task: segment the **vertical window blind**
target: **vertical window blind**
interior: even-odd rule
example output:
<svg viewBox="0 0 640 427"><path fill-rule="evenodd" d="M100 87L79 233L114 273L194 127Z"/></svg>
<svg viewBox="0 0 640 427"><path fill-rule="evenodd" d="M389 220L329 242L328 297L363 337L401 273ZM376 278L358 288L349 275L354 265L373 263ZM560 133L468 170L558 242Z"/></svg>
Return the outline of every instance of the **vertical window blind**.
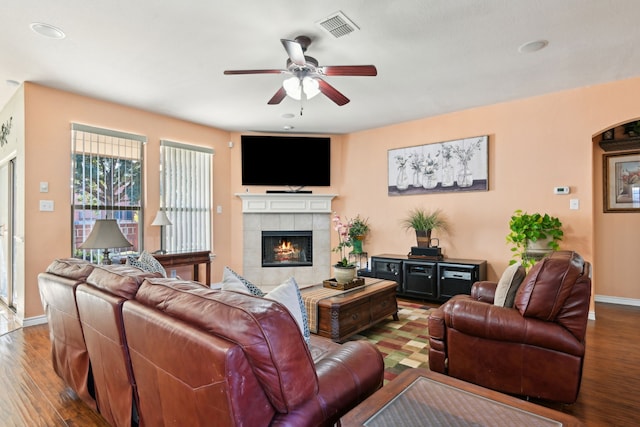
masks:
<svg viewBox="0 0 640 427"><path fill-rule="evenodd" d="M162 139L160 143L161 165L160 179L161 204L160 208L165 211L172 225L165 227L164 246L169 252L176 252L206 250L211 250L212 226L212 157L214 153L213 149L169 141Z"/></svg>
<svg viewBox="0 0 640 427"><path fill-rule="evenodd" d="M142 240L142 229L138 226L143 223L143 214L141 206L143 198L143 146L147 137L79 124L72 124L72 186L72 256L88 259L93 262L98 261L101 255L99 250L84 250L77 248L86 240L96 219L116 219L125 237L133 244L132 248L110 249L113 255L125 251L139 251Z"/></svg>

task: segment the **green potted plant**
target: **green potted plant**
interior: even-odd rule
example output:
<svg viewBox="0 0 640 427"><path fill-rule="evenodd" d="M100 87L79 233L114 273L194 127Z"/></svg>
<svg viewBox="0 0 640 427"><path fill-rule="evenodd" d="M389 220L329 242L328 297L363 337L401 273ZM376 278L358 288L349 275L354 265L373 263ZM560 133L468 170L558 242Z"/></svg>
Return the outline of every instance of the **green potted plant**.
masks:
<svg viewBox="0 0 640 427"><path fill-rule="evenodd" d="M559 246L558 242L563 239L562 223L558 218L539 213L529 214L520 210L516 210L510 220L509 225L511 231L506 238L507 242L512 244L511 252L514 252L510 265L520 261L525 268L531 267L539 258L552 251L558 250Z"/></svg>
<svg viewBox="0 0 640 427"><path fill-rule="evenodd" d="M431 247L431 232L434 230L448 231L449 225L441 210L439 209L430 211L420 208L415 208L401 221L406 230L414 230L416 234L417 242L418 247Z"/></svg>
<svg viewBox="0 0 640 427"><path fill-rule="evenodd" d="M354 254L358 254L363 253L362 242L370 230L368 219L364 219L358 214L354 219L350 220L349 237L352 243L353 251Z"/></svg>

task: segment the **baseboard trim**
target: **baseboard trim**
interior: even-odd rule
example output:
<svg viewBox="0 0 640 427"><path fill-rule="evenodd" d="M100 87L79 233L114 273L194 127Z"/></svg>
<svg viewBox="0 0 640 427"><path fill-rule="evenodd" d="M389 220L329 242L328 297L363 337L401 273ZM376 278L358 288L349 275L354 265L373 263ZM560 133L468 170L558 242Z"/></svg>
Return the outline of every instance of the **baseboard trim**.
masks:
<svg viewBox="0 0 640 427"><path fill-rule="evenodd" d="M37 325L44 324L48 322L46 315L40 315L42 316L31 317L23 320L22 325L24 327L34 326Z"/></svg>
<svg viewBox="0 0 640 427"><path fill-rule="evenodd" d="M623 305L636 306L640 306L640 300L636 299L620 297L607 296L603 295L595 295L594 299L596 303L597 302L608 303Z"/></svg>

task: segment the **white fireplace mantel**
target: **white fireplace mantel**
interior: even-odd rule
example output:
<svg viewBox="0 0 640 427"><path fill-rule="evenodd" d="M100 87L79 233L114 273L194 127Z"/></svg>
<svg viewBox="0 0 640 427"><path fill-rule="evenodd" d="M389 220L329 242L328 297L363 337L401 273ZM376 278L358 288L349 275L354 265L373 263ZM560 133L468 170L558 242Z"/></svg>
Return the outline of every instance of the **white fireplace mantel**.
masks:
<svg viewBox="0 0 640 427"><path fill-rule="evenodd" d="M331 200L337 195L333 194L290 193L236 193L235 195L242 199L243 207L243 213L331 213Z"/></svg>

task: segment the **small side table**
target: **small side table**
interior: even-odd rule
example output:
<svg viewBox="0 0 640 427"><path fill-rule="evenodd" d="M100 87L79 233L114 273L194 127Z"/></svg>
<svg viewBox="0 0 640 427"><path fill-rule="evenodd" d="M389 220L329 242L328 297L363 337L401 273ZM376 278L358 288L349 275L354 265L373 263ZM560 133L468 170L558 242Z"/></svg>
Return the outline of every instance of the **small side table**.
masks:
<svg viewBox="0 0 640 427"><path fill-rule="evenodd" d="M173 267L189 266L193 265L193 281L199 281L199 264L205 264L206 270L206 275L204 285L206 286L210 286L210 268L211 262L210 251L197 251L195 252L184 252L160 254L153 254L154 258L156 258L165 269Z"/></svg>

